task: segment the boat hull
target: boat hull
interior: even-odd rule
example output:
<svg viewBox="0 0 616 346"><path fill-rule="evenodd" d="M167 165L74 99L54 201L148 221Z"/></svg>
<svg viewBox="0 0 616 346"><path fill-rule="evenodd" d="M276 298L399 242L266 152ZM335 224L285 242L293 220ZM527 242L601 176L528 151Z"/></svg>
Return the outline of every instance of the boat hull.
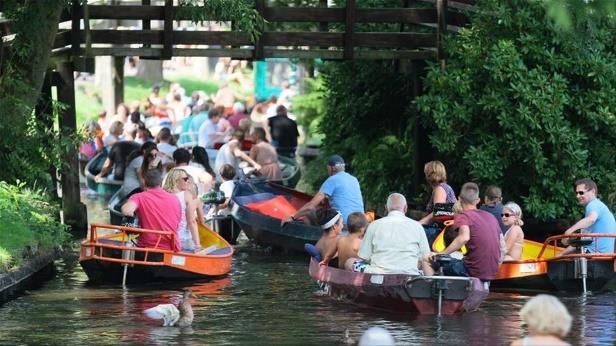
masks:
<svg viewBox="0 0 616 346"><path fill-rule="evenodd" d="M502 263L495 279L491 281L490 289L493 291L502 291L500 292L525 290L530 291L553 291L557 289L550 279L547 272L547 262L544 260L527 260L525 261L507 261Z"/></svg>
<svg viewBox="0 0 616 346"><path fill-rule="evenodd" d="M132 232L136 230L147 231L128 227L94 224L89 238L82 242L80 252L80 263L91 283L121 283L124 279L124 273L126 267L126 283L139 283L163 281L200 280L215 278L227 275L231 268L233 249L223 238L203 225L199 227L202 246L209 247L208 253L175 252L167 250L137 247L133 245L135 236ZM106 231L117 231L103 236L101 231L94 231L94 229L102 229Z"/></svg>
<svg viewBox="0 0 616 346"><path fill-rule="evenodd" d="M86 164L85 170L86 185L90 190L95 192L101 196L110 197L120 189L122 185L122 181L108 179L104 178L98 182L96 181L95 177L100 171L107 157L106 151L102 151L95 156Z"/></svg>
<svg viewBox="0 0 616 346"><path fill-rule="evenodd" d="M584 288L582 279L579 273L580 262L581 258L571 258L567 259L549 261L547 272L550 280L559 291L572 292L582 292ZM597 259L589 258L586 261L587 272L586 285L587 290L596 292L608 290L612 290L616 283L616 260L613 258Z"/></svg>
<svg viewBox="0 0 616 346"><path fill-rule="evenodd" d="M309 273L312 278L327 285L328 294L338 299L343 299L358 304L391 311L401 312L410 316L422 314L438 314L438 287L444 288L442 292L442 298L441 313L448 315L461 313L476 310L489 293L480 280L475 278L457 277L436 277L413 276L401 274L378 274L358 273L321 265L312 257L310 264Z"/></svg>
<svg viewBox="0 0 616 346"><path fill-rule="evenodd" d="M262 245L275 247L296 252L304 252L304 244L308 243L315 244L322 234L322 230L315 226L312 226L302 222L290 222L282 225L280 219L265 215L255 211L251 210L238 201L237 197L266 192L272 193L275 195L285 195L297 209L310 200L311 197L294 190L275 184L267 182L239 182L232 198L234 202L232 209L231 215L240 226L248 238L257 243Z"/></svg>

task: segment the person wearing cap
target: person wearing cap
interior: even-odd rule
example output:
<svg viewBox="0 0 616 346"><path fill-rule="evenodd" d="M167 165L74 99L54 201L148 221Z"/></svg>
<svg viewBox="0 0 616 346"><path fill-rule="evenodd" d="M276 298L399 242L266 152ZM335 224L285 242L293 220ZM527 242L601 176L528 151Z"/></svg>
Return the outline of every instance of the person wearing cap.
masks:
<svg viewBox="0 0 616 346"><path fill-rule="evenodd" d="M407 206L406 198L401 193L392 193L387 200L386 207L388 212L387 216L372 222L368 227L358 253L359 259L346 267L352 267L354 271L370 273L387 274L401 274L418 275L422 257L430 252L427 237L420 223L406 216Z"/></svg>
<svg viewBox="0 0 616 346"><path fill-rule="evenodd" d="M308 211L316 209L326 198L329 202L330 206L334 209L338 210L342 215L343 224L346 224L349 214L356 212L364 212L363 199L359 182L355 177L345 171L345 163L342 157L338 155L333 155L328 159L327 169L329 177L324 182L315 196L307 203L303 206L289 219L283 221L286 222L296 219L307 214Z"/></svg>

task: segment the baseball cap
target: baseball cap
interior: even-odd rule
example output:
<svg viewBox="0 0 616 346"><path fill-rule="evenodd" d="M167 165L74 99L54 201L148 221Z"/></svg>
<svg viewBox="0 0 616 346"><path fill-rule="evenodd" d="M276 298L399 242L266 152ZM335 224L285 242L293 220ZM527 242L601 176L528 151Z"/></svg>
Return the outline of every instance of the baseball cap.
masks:
<svg viewBox="0 0 616 346"><path fill-rule="evenodd" d="M339 155L333 155L329 157L328 161L328 165L331 166L335 166L340 164L343 165L345 164L344 159Z"/></svg>

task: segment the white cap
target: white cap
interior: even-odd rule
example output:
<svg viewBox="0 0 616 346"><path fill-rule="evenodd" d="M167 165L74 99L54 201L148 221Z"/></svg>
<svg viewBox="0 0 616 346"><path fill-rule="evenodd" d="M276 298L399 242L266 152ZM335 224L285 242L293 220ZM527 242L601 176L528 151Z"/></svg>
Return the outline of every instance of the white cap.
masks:
<svg viewBox="0 0 616 346"><path fill-rule="evenodd" d="M359 346L395 346L395 341L392 335L385 329L381 327L371 327L366 330L362 336L359 341Z"/></svg>

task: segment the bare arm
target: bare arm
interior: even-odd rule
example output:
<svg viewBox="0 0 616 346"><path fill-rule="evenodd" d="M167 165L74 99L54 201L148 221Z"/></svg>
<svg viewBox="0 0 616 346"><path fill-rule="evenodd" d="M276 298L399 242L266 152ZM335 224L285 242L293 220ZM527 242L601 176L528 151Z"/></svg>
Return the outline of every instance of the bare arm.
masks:
<svg viewBox="0 0 616 346"><path fill-rule="evenodd" d="M577 230L587 228L593 225L596 221L598 217L598 215L595 211L591 211L589 215L581 219L565 231L564 234L570 234L576 231Z"/></svg>
<svg viewBox="0 0 616 346"><path fill-rule="evenodd" d="M121 210L123 215L128 216L134 216L134 214L137 208L137 204L134 202L130 200L129 200L122 206Z"/></svg>
<svg viewBox="0 0 616 346"><path fill-rule="evenodd" d="M337 252L337 244L336 242L336 246L331 246L324 255L322 261L318 264L321 265L328 265L329 261L334 257Z"/></svg>
<svg viewBox="0 0 616 346"><path fill-rule="evenodd" d="M234 156L238 157L247 162L251 164L255 169L259 170L261 169L261 165L260 165L254 160L249 156L244 153L238 146L234 145L233 144L233 148L231 148L232 152L233 152Z"/></svg>
<svg viewBox="0 0 616 346"><path fill-rule="evenodd" d="M518 237L521 230L522 229L518 226L513 226L513 228L507 233L507 237L505 239L505 254L510 254L513 249L513 247Z"/></svg>
<svg viewBox="0 0 616 346"><path fill-rule="evenodd" d="M186 212L187 228L192 236L195 247L200 248L200 238L198 232L198 227L196 217L196 213L197 201L193 198L192 194L186 192L184 193L186 205Z"/></svg>
<svg viewBox="0 0 616 346"><path fill-rule="evenodd" d="M445 203L447 195L445 190L442 186L438 186L433 189L432 197L431 195L433 205L437 203ZM418 221L423 225L429 225L432 221L433 217L433 213L431 212Z"/></svg>
<svg viewBox="0 0 616 346"><path fill-rule="evenodd" d="M113 165L113 162L108 158L107 157L100 172L95 176L95 179L98 183L102 177L110 171Z"/></svg>

